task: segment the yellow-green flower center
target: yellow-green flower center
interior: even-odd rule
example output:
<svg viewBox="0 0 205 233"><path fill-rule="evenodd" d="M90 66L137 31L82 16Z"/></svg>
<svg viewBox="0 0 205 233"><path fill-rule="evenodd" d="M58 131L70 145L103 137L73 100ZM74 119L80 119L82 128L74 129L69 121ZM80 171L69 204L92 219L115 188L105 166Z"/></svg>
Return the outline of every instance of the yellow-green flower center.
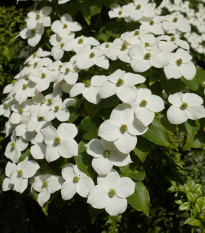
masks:
<svg viewBox="0 0 205 233"><path fill-rule="evenodd" d="M41 77L43 80L46 76L46 74L44 73L42 73Z"/></svg>
<svg viewBox="0 0 205 233"><path fill-rule="evenodd" d="M154 21L152 19L149 23L149 25L153 26L154 25Z"/></svg>
<svg viewBox="0 0 205 233"><path fill-rule="evenodd" d="M63 26L64 29L68 28L68 26L69 25L65 24Z"/></svg>
<svg viewBox="0 0 205 233"><path fill-rule="evenodd" d="M70 69L68 68L66 68L65 72L67 75L70 71Z"/></svg>
<svg viewBox="0 0 205 233"><path fill-rule="evenodd" d="M114 189L110 189L108 193L108 196L111 198L115 196L116 195L116 191Z"/></svg>
<svg viewBox="0 0 205 233"><path fill-rule="evenodd" d="M146 53L144 57L145 60L150 60L151 56L151 54L150 53Z"/></svg>
<svg viewBox="0 0 205 233"><path fill-rule="evenodd" d="M121 48L121 51L123 51L127 49L127 45L125 44L123 44Z"/></svg>
<svg viewBox="0 0 205 233"><path fill-rule="evenodd" d="M40 122L44 121L44 117L39 117L38 120Z"/></svg>
<svg viewBox="0 0 205 233"><path fill-rule="evenodd" d="M145 47L149 47L150 45L147 41L145 44Z"/></svg>
<svg viewBox="0 0 205 233"><path fill-rule="evenodd" d="M76 175L73 179L74 184L75 183L78 183L79 181L79 177L77 176Z"/></svg>
<svg viewBox="0 0 205 233"><path fill-rule="evenodd" d="M61 42L60 47L63 48L65 44L63 42L62 44Z"/></svg>
<svg viewBox="0 0 205 233"><path fill-rule="evenodd" d="M117 87L118 85L118 87L123 85L124 84L124 80L120 78L119 78L116 84Z"/></svg>
<svg viewBox="0 0 205 233"><path fill-rule="evenodd" d="M16 148L15 147L15 142L12 142L11 145L12 149Z"/></svg>
<svg viewBox="0 0 205 233"><path fill-rule="evenodd" d="M43 187L47 187L48 186L48 182L46 181L43 182Z"/></svg>
<svg viewBox="0 0 205 233"><path fill-rule="evenodd" d="M120 11L122 10L118 11L118 15L122 15L122 11Z"/></svg>
<svg viewBox="0 0 205 233"><path fill-rule="evenodd" d="M48 99L47 101L50 106L52 103L52 99Z"/></svg>
<svg viewBox="0 0 205 233"><path fill-rule="evenodd" d="M36 20L39 20L40 18L40 14L37 14L36 16Z"/></svg>
<svg viewBox="0 0 205 233"><path fill-rule="evenodd" d="M12 82L13 86L16 82L16 80L13 80Z"/></svg>
<svg viewBox="0 0 205 233"><path fill-rule="evenodd" d="M78 44L83 44L83 39L82 38L78 40Z"/></svg>
<svg viewBox="0 0 205 233"><path fill-rule="evenodd" d="M182 102L182 105L180 107L181 110L184 110L188 108L188 104L184 102L183 104Z"/></svg>
<svg viewBox="0 0 205 233"><path fill-rule="evenodd" d="M171 37L170 40L171 42L172 40L172 42L176 40L176 38L175 37Z"/></svg>
<svg viewBox="0 0 205 233"><path fill-rule="evenodd" d="M20 170L17 172L19 174L17 175L21 177L23 174L22 170Z"/></svg>
<svg viewBox="0 0 205 233"><path fill-rule="evenodd" d="M85 87L87 87L87 88L91 86L91 81L90 80L86 80L85 83Z"/></svg>
<svg viewBox="0 0 205 233"><path fill-rule="evenodd" d="M37 55L37 53L33 53L33 57L34 59Z"/></svg>
<svg viewBox="0 0 205 233"><path fill-rule="evenodd" d="M181 66L182 62L183 62L181 58L176 61L177 66Z"/></svg>
<svg viewBox="0 0 205 233"><path fill-rule="evenodd" d="M173 20L174 23L175 21L175 24L178 20L178 18L176 16Z"/></svg>
<svg viewBox="0 0 205 233"><path fill-rule="evenodd" d="M110 46L111 45L107 44L106 43L105 48L109 48Z"/></svg>
<svg viewBox="0 0 205 233"><path fill-rule="evenodd" d="M140 107L145 107L147 105L147 101L146 100L142 100L140 104Z"/></svg>
<svg viewBox="0 0 205 233"><path fill-rule="evenodd" d="M25 90L29 87L28 86L27 84L23 84L23 90Z"/></svg>
<svg viewBox="0 0 205 233"><path fill-rule="evenodd" d="M35 62L34 64L34 68L36 68L38 64L38 62Z"/></svg>
<svg viewBox="0 0 205 233"><path fill-rule="evenodd" d="M140 33L137 29L134 34L135 35L139 35Z"/></svg>
<svg viewBox="0 0 205 233"><path fill-rule="evenodd" d="M59 137L55 137L54 142L56 145L59 145L61 140Z"/></svg>
<svg viewBox="0 0 205 233"><path fill-rule="evenodd" d="M95 53L91 52L89 56L89 58L94 58L95 57Z"/></svg>
<svg viewBox="0 0 205 233"><path fill-rule="evenodd" d="M55 112L58 112L60 108L59 106L55 106Z"/></svg>
<svg viewBox="0 0 205 233"><path fill-rule="evenodd" d="M136 10L140 10L141 9L141 5L139 3L136 7Z"/></svg>
<svg viewBox="0 0 205 233"><path fill-rule="evenodd" d="M23 109L19 109L19 114L23 114Z"/></svg>
<svg viewBox="0 0 205 233"><path fill-rule="evenodd" d="M126 132L128 128L127 125L123 124L122 126L121 124L120 130L123 134L124 133Z"/></svg>
<svg viewBox="0 0 205 233"><path fill-rule="evenodd" d="M9 105L6 103L4 103L3 106L5 108Z"/></svg>
<svg viewBox="0 0 205 233"><path fill-rule="evenodd" d="M110 155L110 151L108 150L104 150L103 154L105 158L106 157L109 157Z"/></svg>
<svg viewBox="0 0 205 233"><path fill-rule="evenodd" d="M40 105L43 105L45 102L46 101L41 101Z"/></svg>

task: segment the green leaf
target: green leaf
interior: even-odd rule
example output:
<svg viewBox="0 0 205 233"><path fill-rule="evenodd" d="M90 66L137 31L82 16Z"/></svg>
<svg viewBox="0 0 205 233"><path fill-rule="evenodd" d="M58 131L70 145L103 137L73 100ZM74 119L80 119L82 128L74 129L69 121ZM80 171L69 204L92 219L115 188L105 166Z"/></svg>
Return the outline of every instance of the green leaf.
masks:
<svg viewBox="0 0 205 233"><path fill-rule="evenodd" d="M155 118L151 125L149 127L148 131L143 135L141 136L158 145L164 146L167 147L175 148L174 147L170 142L167 130L165 128L161 123L159 119Z"/></svg>
<svg viewBox="0 0 205 233"><path fill-rule="evenodd" d="M184 78L181 78L182 83L184 83L184 84L187 88L191 90L196 91L199 89L200 85L201 84L197 81L199 80L194 79L192 80L188 80Z"/></svg>
<svg viewBox="0 0 205 233"><path fill-rule="evenodd" d="M142 182L136 182L135 191L131 196L127 198L129 204L135 209L139 211L141 211L147 216L149 216L150 204L150 199L148 190L146 188Z"/></svg>
<svg viewBox="0 0 205 233"><path fill-rule="evenodd" d="M200 226L201 224L199 220L193 218L189 218L185 220L184 223L184 224L188 224L194 226Z"/></svg>
<svg viewBox="0 0 205 233"><path fill-rule="evenodd" d="M205 132L203 131L199 131L191 142L184 145L183 150L186 150L190 148L203 148L205 145Z"/></svg>
<svg viewBox="0 0 205 233"><path fill-rule="evenodd" d="M141 137L138 137L138 141L135 150L134 148L134 153L135 153L142 163L144 163L145 160L147 156L151 150L153 148L154 144L145 138Z"/></svg>
<svg viewBox="0 0 205 233"><path fill-rule="evenodd" d="M84 172L89 176L92 178L95 176L95 172L92 167L91 163L92 161L92 157L85 152L86 148L84 146L85 143L81 141L79 144L79 152L78 156L75 156L74 158L77 165L79 169L80 169Z"/></svg>
<svg viewBox="0 0 205 233"><path fill-rule="evenodd" d="M202 84L205 80L205 70L203 68L199 67L198 66L197 71L195 78L198 79Z"/></svg>
<svg viewBox="0 0 205 233"><path fill-rule="evenodd" d="M140 182L144 180L146 172L145 174L145 171L140 171L135 175L134 175L132 179L133 179Z"/></svg>
<svg viewBox="0 0 205 233"><path fill-rule="evenodd" d="M19 162L22 162L26 157L30 158L31 156L30 149L25 149L27 150L23 152L20 157Z"/></svg>
<svg viewBox="0 0 205 233"><path fill-rule="evenodd" d="M161 80L161 84L162 86L165 90L166 91L170 94L175 94L173 93L179 92L181 91L183 86L181 80L179 79L172 79L174 78L167 80L167 79L164 75L163 78Z"/></svg>
<svg viewBox="0 0 205 233"><path fill-rule="evenodd" d="M98 136L97 132L98 134L98 125L96 121L94 120L92 116L86 116L81 122L79 129L79 133L80 131L83 135L83 139L88 140L90 140L97 137Z"/></svg>
<svg viewBox="0 0 205 233"><path fill-rule="evenodd" d="M190 208L190 202L187 202L183 203L183 204L179 206L179 210L184 211L185 210L189 210Z"/></svg>
<svg viewBox="0 0 205 233"><path fill-rule="evenodd" d="M94 1L96 2L90 1L85 1L87 2L83 4L80 9L82 9L83 13L83 15L88 25L92 24L91 23L91 18L92 16L100 13L102 8L102 7L101 3Z"/></svg>

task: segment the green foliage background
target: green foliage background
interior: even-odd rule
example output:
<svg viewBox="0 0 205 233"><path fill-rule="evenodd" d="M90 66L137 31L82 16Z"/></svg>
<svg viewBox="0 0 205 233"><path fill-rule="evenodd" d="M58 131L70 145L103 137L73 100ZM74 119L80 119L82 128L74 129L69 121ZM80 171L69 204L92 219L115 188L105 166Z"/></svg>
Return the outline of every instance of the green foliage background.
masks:
<svg viewBox="0 0 205 233"><path fill-rule="evenodd" d="M65 202L58 196L54 202L50 203L48 210L46 207L42 210L38 205L31 197L28 191L21 195L15 192L10 191L0 193L0 232L5 233L28 233L32 232L37 233L63 232L61 233L87 232L118 233L116 232L129 233L141 232L144 233L173 233L204 232L204 223L205 225L204 212L205 202L203 198L204 194L203 185L205 181L205 153L202 149L198 149L201 141L200 136L197 131L189 130L194 128L190 127L191 121L185 125L187 135L180 134L180 128L177 135L171 135L172 129L168 132L164 131L162 122L167 125L160 117L152 125L151 129L139 143L135 151L140 161L137 170L136 178L139 182L139 188L145 176L144 184L149 189L151 204L149 217L142 213L137 211L130 207L127 210L122 216L110 217L103 212L92 209L80 198L77 195L73 200ZM26 45L20 40L15 38L23 26L26 13L24 9L13 7L0 7L0 87L2 91L4 85L11 82L13 78L18 72L22 60L18 58L19 51ZM91 14L95 17L94 29L99 32L98 39L102 41L106 41L110 37L116 38L116 31L112 24L106 21L106 26L99 31L99 26L102 19L94 15L101 11L101 6L97 6L87 15L83 14L88 26L91 22ZM4 169L6 162L3 156L4 151L7 141L2 134L0 138L1 151L2 156L0 162L0 179L3 179ZM150 134L159 134L158 129L164 133L161 136L156 138L158 146L157 147L147 140L152 138ZM196 80L191 83L181 80L180 85L188 85L193 89L198 89L199 85ZM86 131L82 138L86 139L90 137L82 122L81 131ZM198 81L205 74L203 68L198 69ZM92 111L92 106L88 105L85 106L85 110ZM172 145L178 145L178 151L168 146ZM2 118L0 122L3 130L4 119ZM183 147L183 140L187 140L186 147ZM86 124L90 121L89 117L85 118ZM148 151L142 146L146 144L149 149ZM164 88L169 87L169 84L164 83ZM127 26L122 24L122 31ZM121 172L126 173L130 168ZM4 98L1 92L0 99ZM153 76L153 84L156 81Z"/></svg>

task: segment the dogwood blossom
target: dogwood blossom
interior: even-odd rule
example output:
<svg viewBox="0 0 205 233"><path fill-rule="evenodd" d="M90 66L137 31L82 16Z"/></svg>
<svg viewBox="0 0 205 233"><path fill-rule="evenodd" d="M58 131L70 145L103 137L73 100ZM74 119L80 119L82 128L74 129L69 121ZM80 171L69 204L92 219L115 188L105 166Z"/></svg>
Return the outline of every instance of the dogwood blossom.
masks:
<svg viewBox="0 0 205 233"><path fill-rule="evenodd" d="M97 209L101 209L105 208L105 211L110 215L114 216L122 213L126 210L127 206L127 202L126 198L133 194L134 192L135 187L135 183L129 178L128 177L124 177L120 178L119 174L113 169L107 176L98 177L97 180L97 185L93 187L93 188L90 192L87 202Z"/></svg>
<svg viewBox="0 0 205 233"><path fill-rule="evenodd" d="M170 108L168 109L167 114L168 120L173 124L180 124L184 122L188 119L195 120L205 117L205 109L203 105L203 99L199 96L197 94L191 93L183 93L179 92L169 96L168 101L172 104Z"/></svg>
<svg viewBox="0 0 205 233"><path fill-rule="evenodd" d="M76 166L78 165L74 165L70 163L66 165L65 165L62 170L62 177L64 178L65 182L62 184L61 191L62 198L65 200L69 200L70 199L74 196L76 192L81 196L83 197L87 197L90 191L94 186L94 184L93 180L89 177Z"/></svg>

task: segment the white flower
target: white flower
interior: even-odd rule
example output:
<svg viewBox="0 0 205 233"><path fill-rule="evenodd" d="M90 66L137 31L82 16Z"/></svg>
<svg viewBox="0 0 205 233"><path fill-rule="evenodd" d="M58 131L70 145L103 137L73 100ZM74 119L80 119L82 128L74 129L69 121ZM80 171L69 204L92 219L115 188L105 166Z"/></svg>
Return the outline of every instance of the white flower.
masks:
<svg viewBox="0 0 205 233"><path fill-rule="evenodd" d="M120 178L119 174L114 170L113 170L106 176L97 178L97 184L91 191L88 197L88 198L87 202L97 209L101 209L105 208L105 211L110 215L114 216L122 213L126 210L127 206L127 200L126 198L133 194L135 189L135 184L130 178L126 177L124 177Z"/></svg>
<svg viewBox="0 0 205 233"><path fill-rule="evenodd" d="M45 158L46 150L46 144L45 144L42 142L38 143L37 143L32 146L31 145L30 152L34 159L43 159Z"/></svg>
<svg viewBox="0 0 205 233"><path fill-rule="evenodd" d="M126 5L121 8L126 12L133 21L137 21L144 17L146 18L150 18L154 17L155 13L155 12L154 8L149 5L151 4L148 4L148 0L135 0L134 2Z"/></svg>
<svg viewBox="0 0 205 233"><path fill-rule="evenodd" d="M27 28L30 30L32 30L36 28L37 26L37 24L41 24L42 26L47 27L51 26L51 19L48 15L51 13L52 9L51 7L47 6L46 6L39 10L32 11L27 14L27 18L25 20L27 23Z"/></svg>
<svg viewBox="0 0 205 233"><path fill-rule="evenodd" d="M43 207L44 203L48 201L50 199L50 195L57 191L61 189L61 186L63 182L63 180L61 176L58 176L50 174L46 174L44 175L39 175L34 177L34 180L32 185L33 189L39 192L38 197L38 202L41 207Z"/></svg>
<svg viewBox="0 0 205 233"><path fill-rule="evenodd" d="M15 170L12 174L10 179L10 183L14 185L13 189L18 192L22 193L27 187L28 185L28 178L30 178L34 176L36 172L40 167L37 162L32 160L28 160L28 157L26 157L23 161L17 164Z"/></svg>
<svg viewBox="0 0 205 233"><path fill-rule="evenodd" d="M106 76L102 75L96 75L92 77L91 80L86 80L85 83L77 83L71 88L70 92L70 96L73 97L78 95L81 94L83 95L85 99L86 99L90 102L94 104L97 104L100 100L101 99L98 94L100 89L100 88L106 80Z"/></svg>
<svg viewBox="0 0 205 233"><path fill-rule="evenodd" d="M56 101L54 105L53 104L51 108L53 111L55 116L58 120L62 122L64 121L68 121L70 116L70 111L69 113L68 107L76 103L76 100L71 98L69 98L65 99L62 103L62 99L60 99L57 101Z"/></svg>
<svg viewBox="0 0 205 233"><path fill-rule="evenodd" d="M149 50L149 45L147 49L146 46L144 44L140 43L138 44L133 46L129 51L129 55L131 58L131 65L132 69L136 72L144 72L148 70L151 66L153 66L157 68L161 68L167 65L167 60L166 55L161 52L160 52L159 48L154 47L154 49L153 50Z"/></svg>
<svg viewBox="0 0 205 233"><path fill-rule="evenodd" d="M87 46L98 46L100 44L95 38L91 37L86 37L82 35L83 36L81 36L69 41L70 42L65 45L65 50L68 51L75 51L77 53L83 48Z"/></svg>
<svg viewBox="0 0 205 233"><path fill-rule="evenodd" d="M63 123L58 127L57 131L53 126L49 126L41 130L42 134L43 132L44 141L47 145L46 152L46 158L48 162L51 162L58 159L61 156L65 158L70 158L78 155L78 146L77 142L73 139L77 134L78 131L75 125L70 123Z"/></svg>
<svg viewBox="0 0 205 233"><path fill-rule="evenodd" d="M59 35L59 37L63 38L67 37L70 33L70 32L74 32L79 31L82 29L81 25L77 22L73 22L72 16L69 14L67 13L63 15L60 20L55 20L51 27L51 30Z"/></svg>
<svg viewBox="0 0 205 233"><path fill-rule="evenodd" d="M168 120L173 124L180 124L188 120L188 119L195 120L205 117L205 109L203 105L203 99L199 96L197 94L191 93L186 93L184 94L180 92L174 94L169 96L168 101L173 105L168 109L167 114Z"/></svg>
<svg viewBox="0 0 205 233"><path fill-rule="evenodd" d="M22 39L27 39L28 37L28 44L33 47L34 47L38 44L41 39L42 36L44 32L44 28L43 25L39 24L37 24L37 27L35 29L31 30L27 29L29 28L25 28L19 33L21 34L19 34Z"/></svg>
<svg viewBox="0 0 205 233"><path fill-rule="evenodd" d="M189 50L189 46L190 47L188 43L184 40L182 40L176 35L171 36L163 35L164 36L160 36L156 39L159 41L159 47L161 51L167 52L171 52L177 48L178 46L182 48L182 49Z"/></svg>
<svg viewBox="0 0 205 233"><path fill-rule="evenodd" d="M62 198L65 200L69 200L70 199L74 196L76 192L81 196L83 197L87 197L90 191L94 186L94 184L93 180L89 177L76 166L78 165L74 165L70 163L66 165L65 165L62 170L62 177L64 178L65 182L62 184L61 191Z"/></svg>
<svg viewBox="0 0 205 233"><path fill-rule="evenodd" d="M97 48L90 49L89 47L84 47L86 48L81 49L77 54L75 58L76 60L76 64L79 69L87 69L93 66L94 65L98 65L96 66L106 69L110 68L109 67L109 62L107 58L104 55L103 51Z"/></svg>
<svg viewBox="0 0 205 233"><path fill-rule="evenodd" d="M125 166L132 162L129 154L124 154L118 151L117 149L112 142L109 142L103 139L99 140L100 139L92 139L88 144L84 145L87 149L87 153L94 157L92 161L92 166L94 169L98 174L98 175L103 176L109 173L112 169L113 165L118 167Z"/></svg>
<svg viewBox="0 0 205 233"><path fill-rule="evenodd" d="M115 17L120 18L124 18L129 16L129 14L124 10L123 9L120 5L116 4L112 4L114 5L111 5L111 8L112 10L108 12L110 18L117 18Z"/></svg>
<svg viewBox="0 0 205 233"><path fill-rule="evenodd" d="M134 109L135 117L146 127L153 121L155 116L155 112L159 112L163 110L164 108L164 103L163 99L156 95L152 95L151 91L149 89L145 88L138 88L138 94L136 100L131 104L133 111Z"/></svg>
<svg viewBox="0 0 205 233"><path fill-rule="evenodd" d="M99 96L102 98L107 98L115 94L117 95L120 100L126 103L129 103L133 101L137 96L137 91L135 85L142 83L146 80L145 79L144 77L140 75L132 73L126 73L125 71L118 69L113 73L109 76L107 77L107 81L103 83L101 89L100 87Z"/></svg>
<svg viewBox="0 0 205 233"><path fill-rule="evenodd" d="M12 136L11 139L12 141L8 143L8 144L6 148L5 153L4 153L7 158L11 159L12 162L17 163L18 163L19 159L21 155L21 152L25 150L27 148L28 144L23 138L17 138L14 136Z"/></svg>
<svg viewBox="0 0 205 233"><path fill-rule="evenodd" d="M180 49L177 50L176 53L171 53L167 55L168 59L168 65L165 66L164 69L165 74L167 78L168 79L172 78L177 79L181 77L182 75L185 79L190 80L192 80L194 77L196 73L196 68L192 62L191 63L192 56L186 51L180 48Z"/></svg>
<svg viewBox="0 0 205 233"><path fill-rule="evenodd" d="M135 118L134 117L134 113L133 111L128 105L124 104L119 104L112 112L109 120L107 120L102 123L99 128L98 135L104 139L108 141L114 142L114 144L119 151L125 154L127 154L136 147L137 139L136 135L140 135L144 134L147 130L148 128L143 126L141 122Z"/></svg>
<svg viewBox="0 0 205 233"><path fill-rule="evenodd" d="M36 85L36 84L28 80L23 79L19 79L21 80L18 80L13 88L13 90L15 94L15 100L18 101L19 104L21 104L25 101L26 101L28 97L31 97L35 95Z"/></svg>
<svg viewBox="0 0 205 233"><path fill-rule="evenodd" d="M6 177L3 181L2 185L2 189L3 191L7 191L13 188L13 184L10 183L10 178L12 175L16 170L16 165L15 163L7 162L7 164L5 168L5 173Z"/></svg>

